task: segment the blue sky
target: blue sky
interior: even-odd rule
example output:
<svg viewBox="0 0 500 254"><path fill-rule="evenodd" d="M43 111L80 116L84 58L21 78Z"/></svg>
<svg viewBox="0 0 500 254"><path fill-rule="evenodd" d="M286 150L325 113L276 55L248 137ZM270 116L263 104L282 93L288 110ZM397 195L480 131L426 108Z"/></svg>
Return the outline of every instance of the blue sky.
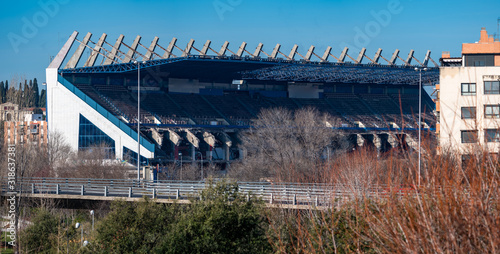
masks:
<svg viewBox="0 0 500 254"><path fill-rule="evenodd" d="M368 56L372 56L378 48L382 48L384 57L389 58L396 48L401 50L401 56L406 56L411 48L418 59L423 59L426 51L431 49L433 59L438 60L442 51L451 51L451 55L460 56L461 43L478 41L481 27L486 27L490 35L497 31L497 20L500 16L500 0L472 1L387 0L380 1L312 0L185 0L155 1L151 0L137 1L128 0L116 1L102 1L50 0L28 1L4 1L0 10L0 80L10 80L16 77L37 78L40 84L45 81L45 69L48 65L50 57L56 55L73 30L80 31L80 39L88 32L92 32L94 41L104 32L108 34L107 42L114 43L119 34L124 34L126 43L130 44L137 35L141 35L143 44L148 45L155 35L160 38L159 44L166 47L173 37L178 37L178 44L184 46L192 37L200 48L208 38L216 49L226 40L231 43L229 47L235 52L243 40L248 43L247 49L252 52L260 41L264 44L264 50L269 53L277 43L282 44L282 51L288 53L294 44L298 44L300 53L305 54L310 45L316 45L316 53L321 55L327 46L333 46L332 53L338 56L345 45L352 47L349 55L357 56L356 48L366 47Z"/></svg>

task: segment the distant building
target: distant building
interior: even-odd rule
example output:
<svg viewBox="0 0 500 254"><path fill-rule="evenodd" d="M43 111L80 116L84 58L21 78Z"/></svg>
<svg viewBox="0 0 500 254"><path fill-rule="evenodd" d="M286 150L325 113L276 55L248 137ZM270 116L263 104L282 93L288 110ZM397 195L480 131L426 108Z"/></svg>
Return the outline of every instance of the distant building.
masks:
<svg viewBox="0 0 500 254"><path fill-rule="evenodd" d="M33 114L33 110L26 109L22 109L20 110L18 105L10 102L0 104L0 120L3 121L23 121L26 114Z"/></svg>
<svg viewBox="0 0 500 254"><path fill-rule="evenodd" d="M462 57L451 57L449 52L443 52L440 71L440 82L437 86L438 96L436 107L440 115L436 130L438 134L441 147L455 149L465 158L471 151L471 144L478 144L492 152L498 154L500 142L500 41L488 35L486 29L482 28L479 42L472 43L462 43Z"/></svg>
<svg viewBox="0 0 500 254"><path fill-rule="evenodd" d="M31 144L46 145L48 141L47 140L47 121L13 121L7 122L7 120L4 124L4 144Z"/></svg>
<svg viewBox="0 0 500 254"><path fill-rule="evenodd" d="M4 140L5 144L12 144L35 143L40 145L47 144L47 123L45 120L45 108L38 109L34 108L26 108L20 109L19 105L9 102L0 104L0 121L4 121Z"/></svg>

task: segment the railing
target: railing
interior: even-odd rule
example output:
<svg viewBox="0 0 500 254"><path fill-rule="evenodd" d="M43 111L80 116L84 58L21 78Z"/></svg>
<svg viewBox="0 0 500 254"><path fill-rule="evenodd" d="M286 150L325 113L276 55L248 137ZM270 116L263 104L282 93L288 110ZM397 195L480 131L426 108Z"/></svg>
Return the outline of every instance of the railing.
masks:
<svg viewBox="0 0 500 254"><path fill-rule="evenodd" d="M93 100L70 82L63 77L58 75L58 82L60 83L73 93L88 105L105 117L112 123L119 128L137 142L137 133L133 130L125 123L121 121L115 116ZM140 143L149 151L154 151L155 145L144 139L140 139Z"/></svg>
<svg viewBox="0 0 500 254"><path fill-rule="evenodd" d="M16 192L23 194L41 194L64 195L80 196L86 196L126 198L139 198L145 196L159 199L180 200L200 197L200 192L210 184L202 181L145 181L114 179L53 178L23 178L17 180ZM359 197L377 198L387 196L392 193L387 186L379 185L374 185L367 187L350 187L341 185L319 184L281 183L255 182L238 182L239 191L248 197L257 197L270 204L281 204L315 206L331 206L339 201L348 200ZM0 178L2 195L8 194L7 178ZM399 195L406 195L415 191L410 188L398 188L395 193Z"/></svg>

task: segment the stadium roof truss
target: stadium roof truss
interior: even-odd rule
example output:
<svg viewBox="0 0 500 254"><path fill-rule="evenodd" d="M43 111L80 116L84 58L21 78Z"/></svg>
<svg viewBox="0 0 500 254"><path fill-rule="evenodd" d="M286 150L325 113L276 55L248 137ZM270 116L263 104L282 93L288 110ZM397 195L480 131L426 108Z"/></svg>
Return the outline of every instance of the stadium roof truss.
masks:
<svg viewBox="0 0 500 254"><path fill-rule="evenodd" d="M438 64L430 56L431 51L427 51L423 61L419 61L414 55L414 50L411 50L406 58L400 57L400 51L396 49L389 59L382 56L382 49L378 49L373 57L368 56L364 47L355 58L348 54L349 48L345 47L338 57L334 55L330 46L320 55L315 52L315 46L310 46L305 54L301 54L298 50L299 46L295 44L289 54L285 54L281 49L281 45L277 44L270 53L264 51L262 42L258 44L255 50L249 51L245 41L234 51L229 48L229 42L225 41L220 49L214 48L210 40L206 41L200 49L195 46L195 40L191 39L184 48L177 44L177 38L173 38L165 48L159 44L159 38L155 37L149 45L141 44L141 36L137 36L130 45L124 42L124 36L120 35L114 44L106 42L107 34L103 33L97 42L91 40L92 34L88 32L82 40L77 38L79 32L75 30L48 68L58 68L60 73L112 73L129 72L137 69L140 62L142 68L164 65L182 61L195 61L206 62L208 66L212 62L240 62L266 64L264 68L252 68L238 72L242 79L267 80L298 82L329 82L352 83L395 84L416 84L419 80L419 72L415 71L415 67L426 67L427 71L422 73L422 80L424 84L435 84L439 78ZM60 68L70 52L72 46L76 41L78 46L64 67ZM88 58L80 63L81 58L86 50L90 52ZM366 58L369 63L362 63ZM427 65L432 61L433 67Z"/></svg>

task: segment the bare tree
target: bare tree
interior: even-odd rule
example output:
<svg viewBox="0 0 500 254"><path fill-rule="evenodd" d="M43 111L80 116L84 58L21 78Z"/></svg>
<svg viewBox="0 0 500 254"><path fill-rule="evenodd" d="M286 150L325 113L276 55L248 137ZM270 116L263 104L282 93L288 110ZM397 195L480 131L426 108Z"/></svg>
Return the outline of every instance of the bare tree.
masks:
<svg viewBox="0 0 500 254"><path fill-rule="evenodd" d="M57 177L57 167L63 167L67 160L72 156L73 152L71 148L64 138L61 133L57 132L52 132L54 133L49 133L49 137L45 155L47 156L47 163L49 167L55 171L55 176Z"/></svg>
<svg viewBox="0 0 500 254"><path fill-rule="evenodd" d="M127 172L130 168L114 159L114 153L110 151L109 146L105 144L103 144L84 150L79 151L70 157L64 167L58 169L59 177L78 178L90 178L113 179L121 179L125 178Z"/></svg>
<svg viewBox="0 0 500 254"><path fill-rule="evenodd" d="M343 188L346 193L350 193L354 198L361 198L368 194L371 188L378 184L379 176L380 173L386 173L382 168L382 164L378 159L375 151L368 149L361 149L352 153L337 157L337 158L331 170L331 180Z"/></svg>
<svg viewBox="0 0 500 254"><path fill-rule="evenodd" d="M334 130L326 125L328 115L321 115L316 109L310 108L299 109L294 112L283 108L263 109L257 119L253 121L253 127L241 135L242 147L246 153L245 161L233 166L229 176L247 180L259 180L263 178L273 178L280 181L316 181L321 179L322 172L323 154L327 147L331 145L334 139L340 138L339 132Z"/></svg>

